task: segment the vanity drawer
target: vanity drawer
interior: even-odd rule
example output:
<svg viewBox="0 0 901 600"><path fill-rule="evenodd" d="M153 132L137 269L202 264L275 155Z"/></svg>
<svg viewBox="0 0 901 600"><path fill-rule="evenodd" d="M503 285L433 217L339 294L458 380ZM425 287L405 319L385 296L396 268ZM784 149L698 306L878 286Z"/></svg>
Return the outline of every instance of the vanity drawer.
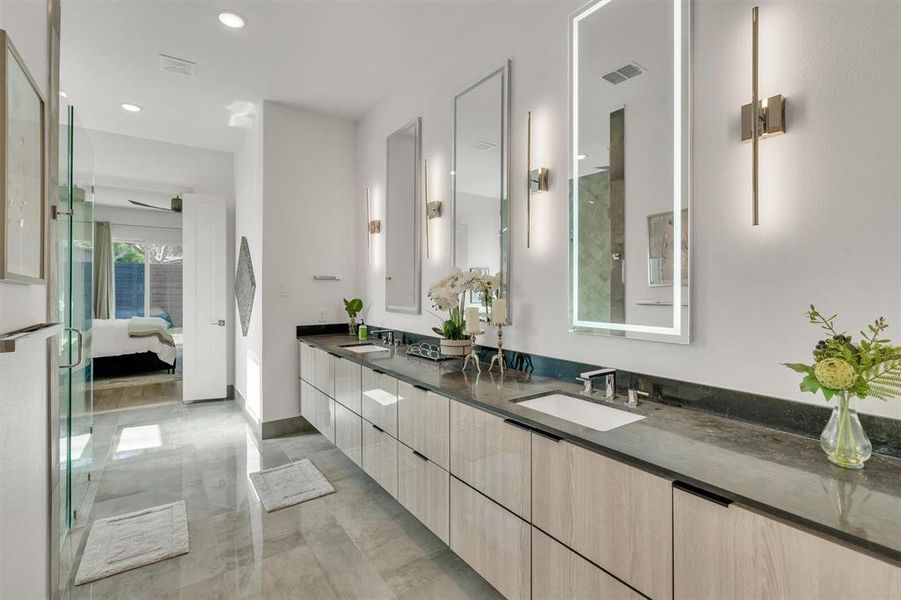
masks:
<svg viewBox="0 0 901 600"><path fill-rule="evenodd" d="M398 386L398 440L424 455L431 461L447 471L449 467L449 438L450 400L446 397L430 392L423 388L399 381Z"/></svg>
<svg viewBox="0 0 901 600"><path fill-rule="evenodd" d="M392 436L397 438L397 405L398 383L397 379L378 371L362 367L362 381L361 414L365 419L378 426Z"/></svg>
<svg viewBox="0 0 901 600"><path fill-rule="evenodd" d="M356 464L362 467L362 418L338 402L335 402L334 406L335 412L335 445L339 449Z"/></svg>
<svg viewBox="0 0 901 600"><path fill-rule="evenodd" d="M435 463L400 442L398 448L398 501L412 514L424 524L444 542L449 543L449 518L450 478L449 473Z"/></svg>
<svg viewBox="0 0 901 600"><path fill-rule="evenodd" d="M334 357L328 353L318 348L312 348L313 360L313 378L312 385L330 397L334 397Z"/></svg>
<svg viewBox="0 0 901 600"><path fill-rule="evenodd" d="M314 351L311 346L304 342L299 342L299 375L302 380L312 385L314 380L314 373L315 369L314 364Z"/></svg>
<svg viewBox="0 0 901 600"><path fill-rule="evenodd" d="M813 598L827 600L864 599L901 599L901 567L875 558L734 504L724 506L679 489L672 489L675 552L674 593L675 599L716 600L723 598L763 598L780 599Z"/></svg>
<svg viewBox="0 0 901 600"><path fill-rule="evenodd" d="M534 525L650 598L672 598L672 482L563 441L557 441L532 433L532 521Z"/></svg>
<svg viewBox="0 0 901 600"><path fill-rule="evenodd" d="M529 524L452 476L451 480L450 523L450 548L486 580L508 599L529 599L531 592L531 540Z"/></svg>
<svg viewBox="0 0 901 600"><path fill-rule="evenodd" d="M545 534L533 527L532 532L532 542L533 600L560 600L602 598L606 600L643 600L643 596L622 583L610 575Z"/></svg>
<svg viewBox="0 0 901 600"><path fill-rule="evenodd" d="M329 397L306 382L301 381L301 415L315 428L328 439L334 443L335 439L335 415L334 400Z"/></svg>
<svg viewBox="0 0 901 600"><path fill-rule="evenodd" d="M531 516L531 435L529 430L513 425L494 415L456 401L450 401L450 470L452 474L528 521Z"/></svg>
<svg viewBox="0 0 901 600"><path fill-rule="evenodd" d="M335 400L358 415L361 415L361 366L351 361L337 357L333 357L334 365L334 384Z"/></svg>
<svg viewBox="0 0 901 600"><path fill-rule="evenodd" d="M363 419L362 426L362 469L393 496L397 498L398 452L398 443L396 439L377 426Z"/></svg>

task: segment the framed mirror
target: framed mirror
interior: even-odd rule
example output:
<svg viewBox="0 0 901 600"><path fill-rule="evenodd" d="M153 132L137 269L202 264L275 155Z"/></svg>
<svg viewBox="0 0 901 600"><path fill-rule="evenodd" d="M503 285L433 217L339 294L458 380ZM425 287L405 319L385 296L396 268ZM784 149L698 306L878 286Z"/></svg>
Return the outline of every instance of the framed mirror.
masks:
<svg viewBox="0 0 901 600"><path fill-rule="evenodd" d="M570 17L570 320L572 331L681 343L689 343L690 291L689 184L690 2L679 0L594 0Z"/></svg>
<svg viewBox="0 0 901 600"><path fill-rule="evenodd" d="M455 96L453 100L453 165L452 169L454 221L453 254L455 266L463 271L475 271L499 275L499 297L509 298L509 193L510 75L510 61L505 65L484 77ZM481 306L481 299L474 295L467 295L466 304ZM510 303L508 299L508 323Z"/></svg>
<svg viewBox="0 0 901 600"><path fill-rule="evenodd" d="M385 227L386 261L386 311L419 314L421 309L420 294L420 183L421 119L417 118L396 131L387 138Z"/></svg>

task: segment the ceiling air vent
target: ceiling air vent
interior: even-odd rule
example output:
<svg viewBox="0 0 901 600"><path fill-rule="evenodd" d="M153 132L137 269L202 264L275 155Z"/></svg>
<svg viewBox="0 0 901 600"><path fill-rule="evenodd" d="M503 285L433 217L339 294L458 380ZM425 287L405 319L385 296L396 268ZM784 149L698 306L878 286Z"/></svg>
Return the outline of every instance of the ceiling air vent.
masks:
<svg viewBox="0 0 901 600"><path fill-rule="evenodd" d="M162 54L160 54L160 67L162 71L193 77L195 75L196 67L196 63L183 59Z"/></svg>
<svg viewBox="0 0 901 600"><path fill-rule="evenodd" d="M613 84L618 84L640 75L644 70L638 65L634 63L630 63L623 66L602 76L603 79Z"/></svg>

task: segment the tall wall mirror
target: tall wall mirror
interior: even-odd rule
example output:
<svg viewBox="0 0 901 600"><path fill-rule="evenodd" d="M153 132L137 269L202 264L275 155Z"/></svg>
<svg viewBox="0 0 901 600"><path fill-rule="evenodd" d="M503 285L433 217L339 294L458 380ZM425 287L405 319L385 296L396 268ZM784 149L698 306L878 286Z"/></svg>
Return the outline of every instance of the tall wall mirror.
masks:
<svg viewBox="0 0 901 600"><path fill-rule="evenodd" d="M571 326L574 331L682 343L689 343L690 255L689 234L689 50L690 2L679 0L596 0L572 15L570 25L570 152L570 304Z"/></svg>
<svg viewBox="0 0 901 600"><path fill-rule="evenodd" d="M499 296L507 298L509 293L509 166L510 96L510 61L506 64L456 95L453 101L453 171L454 225L453 248L454 264L463 271L478 271L498 275L500 284ZM470 305L481 305L481 299L467 294L466 303Z"/></svg>
<svg viewBox="0 0 901 600"><path fill-rule="evenodd" d="M386 211L385 217L386 271L386 311L417 314L421 311L420 292L420 185L421 119L417 118L399 129L387 138Z"/></svg>

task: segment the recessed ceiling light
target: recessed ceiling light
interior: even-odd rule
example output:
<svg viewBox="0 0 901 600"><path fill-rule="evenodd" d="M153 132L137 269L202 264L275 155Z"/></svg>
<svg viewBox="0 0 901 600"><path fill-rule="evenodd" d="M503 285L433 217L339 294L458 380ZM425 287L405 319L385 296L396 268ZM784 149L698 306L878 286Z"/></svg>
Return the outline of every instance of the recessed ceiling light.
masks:
<svg viewBox="0 0 901 600"><path fill-rule="evenodd" d="M223 11L217 16L220 22L227 27L237 29L245 27L246 22L245 18L236 12L230 11Z"/></svg>
<svg viewBox="0 0 901 600"><path fill-rule="evenodd" d="M63 98L68 98L68 97L67 93L63 90L60 90L59 95Z"/></svg>
<svg viewBox="0 0 901 600"><path fill-rule="evenodd" d="M141 111L142 107L138 105L130 103L121 103L120 106L122 109L128 112L136 113Z"/></svg>
<svg viewBox="0 0 901 600"><path fill-rule="evenodd" d="M587 158L587 155L583 154L580 154L576 156L578 160L583 160Z"/></svg>

